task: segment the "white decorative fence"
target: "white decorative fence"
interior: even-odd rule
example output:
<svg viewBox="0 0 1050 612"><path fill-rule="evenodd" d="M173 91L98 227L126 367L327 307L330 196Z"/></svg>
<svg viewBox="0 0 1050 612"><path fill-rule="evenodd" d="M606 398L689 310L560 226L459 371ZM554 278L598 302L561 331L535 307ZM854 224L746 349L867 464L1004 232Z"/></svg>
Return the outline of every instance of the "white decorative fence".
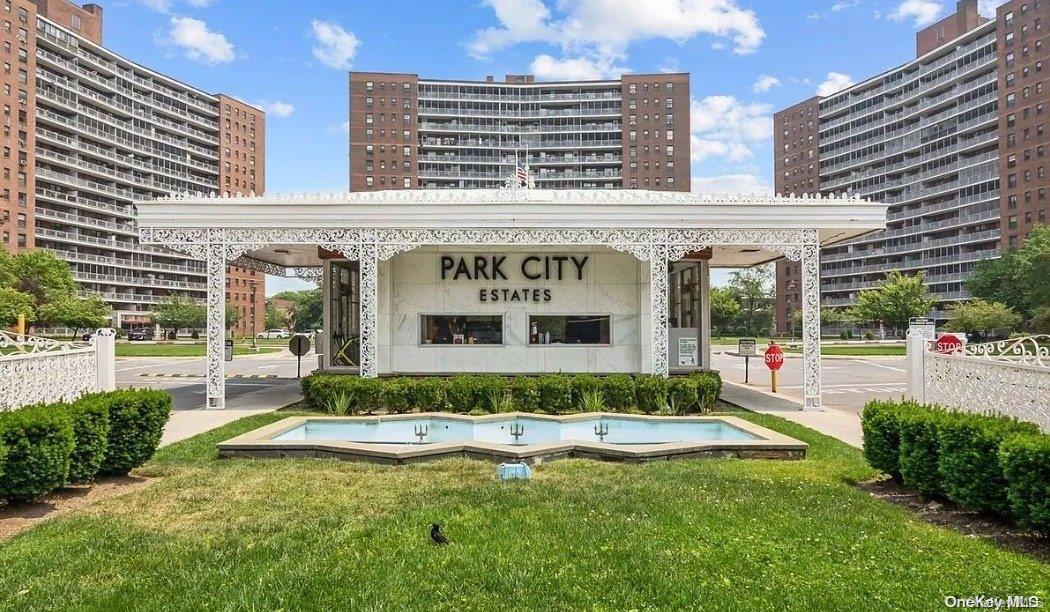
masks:
<svg viewBox="0 0 1050 612"><path fill-rule="evenodd" d="M1050 334L995 342L967 345L952 353L940 353L930 349L929 342L920 336L909 335L908 344L909 393L917 401L970 411L1000 413L1038 424L1042 429L1050 431Z"/></svg>
<svg viewBox="0 0 1050 612"><path fill-rule="evenodd" d="M30 336L16 336L0 331L0 410L8 410L34 404L73 400L86 393L115 388L114 354L115 350L115 333L111 328L97 331L90 343L54 340Z"/></svg>

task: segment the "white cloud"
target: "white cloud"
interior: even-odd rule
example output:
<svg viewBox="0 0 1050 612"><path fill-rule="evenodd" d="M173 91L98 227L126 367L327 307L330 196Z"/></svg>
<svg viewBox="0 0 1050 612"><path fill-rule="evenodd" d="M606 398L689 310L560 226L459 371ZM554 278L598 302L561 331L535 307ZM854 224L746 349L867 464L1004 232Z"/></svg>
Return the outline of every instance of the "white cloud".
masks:
<svg viewBox="0 0 1050 612"><path fill-rule="evenodd" d="M752 90L757 93L764 93L769 91L775 87L779 86L782 82L777 78L770 75L761 75L752 86Z"/></svg>
<svg viewBox="0 0 1050 612"><path fill-rule="evenodd" d="M231 62L237 57L233 46L222 33L209 30L204 21L188 17L174 16L170 20L171 26L164 43L181 49L186 57L198 62L211 65Z"/></svg>
<svg viewBox="0 0 1050 612"><path fill-rule="evenodd" d="M277 100L272 101L263 100L253 103L258 107L271 116L282 118L287 117L293 114L295 109L292 104Z"/></svg>
<svg viewBox="0 0 1050 612"><path fill-rule="evenodd" d="M349 121L345 121L340 124L328 126L328 133L336 133L349 134L350 128Z"/></svg>
<svg viewBox="0 0 1050 612"><path fill-rule="evenodd" d="M827 11L821 12L814 12L807 15L807 19L816 20L823 19L841 11L858 6L864 0L840 0L829 7Z"/></svg>
<svg viewBox="0 0 1050 612"><path fill-rule="evenodd" d="M659 72L664 73L674 73L681 72L680 64L678 58L671 56L667 56L658 67Z"/></svg>
<svg viewBox="0 0 1050 612"><path fill-rule="evenodd" d="M311 24L315 41L313 48L313 55L325 65L332 68L345 70L349 69L360 45L360 40L351 32L346 31L343 27L336 23L314 19Z"/></svg>
<svg viewBox="0 0 1050 612"><path fill-rule="evenodd" d="M595 80L613 77L626 72L626 68L613 65L609 62L582 57L558 59L546 54L541 54L534 59L530 66L530 72L538 79L548 81L575 80Z"/></svg>
<svg viewBox="0 0 1050 612"><path fill-rule="evenodd" d="M156 11L163 13L169 13L176 0L135 0L140 4ZM187 5L200 8L210 6L213 0L184 0Z"/></svg>
<svg viewBox="0 0 1050 612"><path fill-rule="evenodd" d="M979 12L981 15L992 18L996 17L996 8L1001 5L1005 4L1005 0L979 0L978 4Z"/></svg>
<svg viewBox="0 0 1050 612"><path fill-rule="evenodd" d="M754 11L740 8L735 0L656 0L645 2L634 0L558 0L553 3L557 16L544 0L483 0L495 13L499 26L477 30L467 49L471 56L480 59L500 50L525 42L540 42L558 46L568 57L589 57L610 64L625 58L627 49L632 43L650 39L661 38L683 42L699 34L706 34L732 40L735 54L753 53L762 44L765 34Z"/></svg>
<svg viewBox="0 0 1050 612"><path fill-rule="evenodd" d="M731 174L712 177L692 177L691 188L693 192L716 194L743 195L773 195L773 186L759 177L749 174Z"/></svg>
<svg viewBox="0 0 1050 612"><path fill-rule="evenodd" d="M739 161L752 155L750 144L772 139L773 131L772 105L757 103L744 103L729 95L713 95L700 100L692 99L690 105L690 120L692 136L692 160L698 161L711 157L724 157L731 161Z"/></svg>
<svg viewBox="0 0 1050 612"><path fill-rule="evenodd" d="M819 85L817 91L817 95L826 97L834 94L848 87L852 86L855 82L849 75L836 72L829 72L824 82Z"/></svg>
<svg viewBox="0 0 1050 612"><path fill-rule="evenodd" d="M889 19L896 21L904 21L912 19L916 27L928 25L936 21L944 7L939 0L904 0L888 14Z"/></svg>

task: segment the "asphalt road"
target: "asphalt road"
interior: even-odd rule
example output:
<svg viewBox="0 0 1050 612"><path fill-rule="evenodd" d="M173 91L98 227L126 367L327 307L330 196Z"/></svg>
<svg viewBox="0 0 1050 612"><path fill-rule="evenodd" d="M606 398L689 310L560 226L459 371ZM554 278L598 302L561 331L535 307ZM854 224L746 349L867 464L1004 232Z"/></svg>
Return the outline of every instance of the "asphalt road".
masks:
<svg viewBox="0 0 1050 612"><path fill-rule="evenodd" d="M143 357L139 358L118 358L116 364L116 381L118 387L161 389L171 393L175 410L185 410L203 408L205 403L205 358ZM264 388L298 384L296 378L296 358L286 350L279 353L254 356L237 356L230 362L226 363L227 380L226 385L227 401ZM312 352L302 357L302 376L308 375L316 366L317 358Z"/></svg>
<svg viewBox="0 0 1050 612"><path fill-rule="evenodd" d="M899 399L907 391L905 357L880 357L824 357L821 364L822 378L822 401L825 406L859 413L866 402L872 399ZM728 352L736 352L736 346L712 346L712 367L720 371L724 379L743 383L745 371L744 358L724 354ZM802 360L800 355L785 354L785 361L779 376L779 392L803 400L802 374ZM770 373L760 356L750 359L750 384L769 391Z"/></svg>

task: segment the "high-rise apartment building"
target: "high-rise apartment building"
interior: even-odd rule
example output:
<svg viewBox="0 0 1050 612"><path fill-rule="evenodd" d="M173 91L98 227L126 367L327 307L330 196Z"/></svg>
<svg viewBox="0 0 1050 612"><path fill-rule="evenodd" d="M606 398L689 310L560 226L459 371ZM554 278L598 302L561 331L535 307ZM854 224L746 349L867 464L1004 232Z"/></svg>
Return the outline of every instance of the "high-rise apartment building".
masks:
<svg viewBox="0 0 1050 612"><path fill-rule="evenodd" d="M350 72L350 191L393 189L497 188L514 173L515 163L529 164L537 188L628 188L689 191L689 74L625 75L614 81L536 82L531 75L508 75L503 82L423 79L414 74Z"/></svg>
<svg viewBox="0 0 1050 612"><path fill-rule="evenodd" d="M1019 245L1032 226L1046 220L1047 113L1045 28L1050 14L1046 0L1012 0L999 7L993 20L979 16L976 0L961 0L956 13L916 34L918 58L825 98L814 98L774 115L776 190L785 193L852 193L890 204L887 229L823 250L821 260L823 306L845 307L853 304L859 291L872 287L891 270L925 274L925 282L940 303L932 315L943 319L945 304L969 298L964 283L978 261L999 256L1002 249ZM798 265L782 261L778 266L777 326L782 332L788 329L792 299L797 307L797 290L793 294L790 280L797 277Z"/></svg>
<svg viewBox="0 0 1050 612"><path fill-rule="evenodd" d="M35 247L51 249L70 264L83 293L96 293L115 308L118 325L131 326L151 323L148 310L172 292L203 300L206 276L203 262L163 248L138 244L133 202L180 192L262 192L264 188L264 112L226 96L208 94L130 61L102 47L102 8L93 4L79 6L64 0L0 0L3 118L3 149L0 187L0 244L12 251ZM249 333L254 313L256 330L264 325L265 274L253 270L230 268L228 300L241 314L236 331Z"/></svg>

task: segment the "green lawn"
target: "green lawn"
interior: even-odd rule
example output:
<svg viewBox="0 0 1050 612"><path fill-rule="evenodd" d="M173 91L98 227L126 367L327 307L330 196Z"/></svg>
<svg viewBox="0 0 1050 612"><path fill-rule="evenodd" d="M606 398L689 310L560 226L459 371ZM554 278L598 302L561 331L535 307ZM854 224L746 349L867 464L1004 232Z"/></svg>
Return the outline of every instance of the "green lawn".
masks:
<svg viewBox="0 0 1050 612"><path fill-rule="evenodd" d="M141 473L161 477L143 488L49 522L0 544L0 604L7 609L467 609L528 608L551 609L880 609L941 610L944 594L1048 594L1050 566L912 518L907 512L851 487L851 483L874 476L855 449L775 417L747 414L747 418L811 443L806 461L691 460L630 464L565 459L537 467L531 483L499 483L492 463L452 460L397 467L309 459L217 460L214 443L283 417L288 413L251 417L160 451ZM440 521L454 544L438 548L427 541L427 524Z"/></svg>
<svg viewBox="0 0 1050 612"><path fill-rule="evenodd" d="M202 343L196 344L161 344L139 343L117 343L115 351L117 357L184 357L205 356L207 347ZM267 347L261 346L257 349L252 349L251 345L235 344L234 349L234 355L243 355L273 353L279 352L281 349L277 347Z"/></svg>

